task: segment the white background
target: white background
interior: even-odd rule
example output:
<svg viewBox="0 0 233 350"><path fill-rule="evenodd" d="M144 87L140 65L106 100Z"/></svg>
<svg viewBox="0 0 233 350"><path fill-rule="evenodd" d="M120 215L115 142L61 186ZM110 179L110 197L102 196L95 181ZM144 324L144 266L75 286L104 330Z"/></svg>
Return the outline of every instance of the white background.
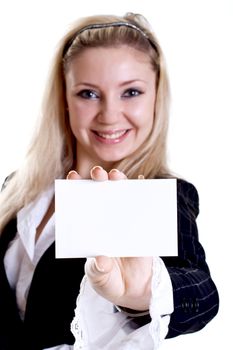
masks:
<svg viewBox="0 0 233 350"><path fill-rule="evenodd" d="M171 83L173 101L172 106L169 139L169 159L171 168L196 185L200 196L200 214L198 220L200 239L205 248L208 262L220 294L220 310L218 316L204 329L197 333L168 340L163 344L163 349L181 350L186 349L193 350L202 349L206 346L212 349L221 349L223 340L228 347L232 344L231 330L233 306L232 299L232 278L231 261L233 228L232 221L232 153L233 145L232 138L233 100L232 96L233 72L233 0L155 0L151 1L133 0L102 1L54 0L41 1L20 0L0 1L0 178L0 182L19 165L26 149L39 109L41 97L51 58L56 44L71 22L80 16L101 13L123 14L127 11L142 13L150 20L165 52Z"/></svg>

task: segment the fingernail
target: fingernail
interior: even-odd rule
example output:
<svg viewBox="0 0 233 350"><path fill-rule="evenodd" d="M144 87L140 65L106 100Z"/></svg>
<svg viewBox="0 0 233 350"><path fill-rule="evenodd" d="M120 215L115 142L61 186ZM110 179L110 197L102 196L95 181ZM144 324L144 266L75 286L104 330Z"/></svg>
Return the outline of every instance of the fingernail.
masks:
<svg viewBox="0 0 233 350"><path fill-rule="evenodd" d="M114 168L115 169L111 169L109 172L109 174L113 172L120 173L120 171L119 170Z"/></svg>
<svg viewBox="0 0 233 350"><path fill-rule="evenodd" d="M139 174L138 179L144 179L144 175L140 175Z"/></svg>
<svg viewBox="0 0 233 350"><path fill-rule="evenodd" d="M73 175L78 175L78 174L75 170L71 170L71 172L70 170L66 177L66 179L71 179L69 178Z"/></svg>
<svg viewBox="0 0 233 350"><path fill-rule="evenodd" d="M102 167L97 165L98 166L94 166L90 171L90 175L92 176L93 171L97 169L102 170L104 169Z"/></svg>
<svg viewBox="0 0 233 350"><path fill-rule="evenodd" d="M92 171L96 169L104 170L103 169L101 166L97 165L95 166L90 170Z"/></svg>

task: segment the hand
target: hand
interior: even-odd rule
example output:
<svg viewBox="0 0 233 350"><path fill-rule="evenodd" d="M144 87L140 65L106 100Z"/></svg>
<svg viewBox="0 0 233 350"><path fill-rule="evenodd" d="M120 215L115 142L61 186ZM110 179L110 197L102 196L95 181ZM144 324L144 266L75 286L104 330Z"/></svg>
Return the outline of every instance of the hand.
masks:
<svg viewBox="0 0 233 350"><path fill-rule="evenodd" d="M92 286L96 292L114 304L136 310L148 310L151 296L152 261L152 258L148 257L132 258L111 258L103 256L99 256L95 258L88 258L85 265L85 272ZM117 180L127 179L126 175L116 169L112 169L108 174L103 168L97 166L91 169L91 178L96 181ZM81 179L80 175L74 171L71 171L66 178L71 179Z"/></svg>

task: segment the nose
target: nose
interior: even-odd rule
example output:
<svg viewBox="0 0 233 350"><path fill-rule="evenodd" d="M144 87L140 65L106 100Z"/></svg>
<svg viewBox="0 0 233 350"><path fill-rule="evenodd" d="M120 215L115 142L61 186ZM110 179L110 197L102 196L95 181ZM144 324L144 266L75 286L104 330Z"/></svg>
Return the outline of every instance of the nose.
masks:
<svg viewBox="0 0 233 350"><path fill-rule="evenodd" d="M120 100L116 97L112 96L110 96L103 98L100 105L100 109L98 115L98 122L104 124L112 125L116 124L119 120L122 113Z"/></svg>

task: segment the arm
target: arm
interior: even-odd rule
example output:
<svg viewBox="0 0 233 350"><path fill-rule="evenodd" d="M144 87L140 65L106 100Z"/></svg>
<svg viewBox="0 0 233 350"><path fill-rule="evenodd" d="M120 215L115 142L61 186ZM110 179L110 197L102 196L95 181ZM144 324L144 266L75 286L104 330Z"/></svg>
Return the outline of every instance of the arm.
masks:
<svg viewBox="0 0 233 350"><path fill-rule="evenodd" d="M181 334L189 333L197 331L201 329L217 314L219 303L218 293L215 285L211 278L210 272L205 259L205 253L199 241L196 221L199 211L199 201L198 194L194 186L182 180L177 180L177 187L178 209L178 257L164 257L163 259L168 271L172 282L174 303L174 311L171 316L167 338L175 337Z"/></svg>
<svg viewBox="0 0 233 350"><path fill-rule="evenodd" d="M171 315L167 337L174 337L178 335L193 332L201 329L215 316L218 310L218 294L215 286L211 278L209 270L205 260L205 254L203 249L199 242L196 223L196 218L198 214L198 195L194 186L184 181L178 180L177 185L178 211L178 257L163 257L171 287L165 288L165 290L171 289L174 304L174 311L165 312L160 313L161 319ZM89 259L85 265L85 271L92 286L97 293L114 304L119 306L125 310L130 309L137 310L138 315L149 308L151 295L151 259L145 258L110 258L101 256L94 259ZM136 322L140 327L151 321L150 314L138 318L135 314ZM91 177L96 180L106 180L115 173L110 172L109 175L103 171L99 170L98 177ZM161 303L161 299L157 298L157 307L161 310L161 305L167 306L170 298L166 299L166 303ZM166 298L166 293L163 292L161 297ZM159 285L165 280L162 276ZM118 176L126 176L122 173L118 173ZM95 175L96 168L91 175ZM116 177L110 179L115 181ZM77 174L73 179L77 178ZM156 287L156 291L160 288Z"/></svg>

